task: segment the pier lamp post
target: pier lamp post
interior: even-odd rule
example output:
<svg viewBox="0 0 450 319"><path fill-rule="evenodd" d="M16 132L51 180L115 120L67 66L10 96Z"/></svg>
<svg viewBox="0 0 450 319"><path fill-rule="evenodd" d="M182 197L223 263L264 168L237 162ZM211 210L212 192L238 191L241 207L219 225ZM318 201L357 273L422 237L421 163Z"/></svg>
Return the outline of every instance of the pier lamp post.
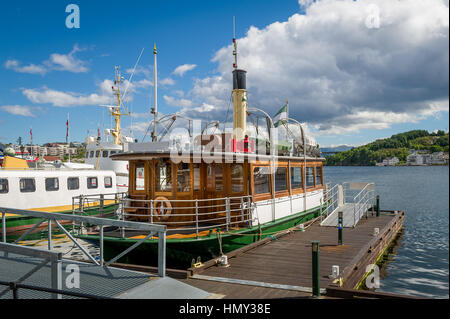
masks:
<svg viewBox="0 0 450 319"><path fill-rule="evenodd" d="M320 297L320 287L319 266L319 241L315 240L311 242L312 246L312 289L313 297L317 298Z"/></svg>
<svg viewBox="0 0 450 319"><path fill-rule="evenodd" d="M376 197L376 209L377 209L376 213L376 217L379 217L380 215L380 197L378 194Z"/></svg>
<svg viewBox="0 0 450 319"><path fill-rule="evenodd" d="M343 235L342 237L343 227L343 213L344 212L340 211L338 213L338 245L342 245L342 241Z"/></svg>

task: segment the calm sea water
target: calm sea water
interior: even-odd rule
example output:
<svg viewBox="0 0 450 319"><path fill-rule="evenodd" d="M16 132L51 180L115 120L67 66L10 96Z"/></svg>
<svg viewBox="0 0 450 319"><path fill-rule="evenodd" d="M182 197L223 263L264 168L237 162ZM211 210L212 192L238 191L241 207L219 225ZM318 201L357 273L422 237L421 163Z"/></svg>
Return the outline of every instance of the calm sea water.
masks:
<svg viewBox="0 0 450 319"><path fill-rule="evenodd" d="M396 210L402 210L406 212L404 231L394 252L388 259L381 272L380 288L376 291L381 291L435 298L449 298L449 166L429 166L425 167L324 167L325 182L340 183L347 181L356 182L375 182L375 195L380 195L380 203L381 209Z"/></svg>

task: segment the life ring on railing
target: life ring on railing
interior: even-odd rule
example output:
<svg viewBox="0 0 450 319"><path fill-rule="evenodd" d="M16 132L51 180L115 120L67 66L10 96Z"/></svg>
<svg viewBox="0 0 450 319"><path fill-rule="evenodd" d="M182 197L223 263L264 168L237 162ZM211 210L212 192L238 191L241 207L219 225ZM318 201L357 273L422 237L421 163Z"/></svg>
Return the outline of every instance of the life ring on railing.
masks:
<svg viewBox="0 0 450 319"><path fill-rule="evenodd" d="M172 211L172 206L170 202L166 197L161 196L156 198L155 199L153 204L154 212L154 217L156 220L163 221L167 221L169 218Z"/></svg>

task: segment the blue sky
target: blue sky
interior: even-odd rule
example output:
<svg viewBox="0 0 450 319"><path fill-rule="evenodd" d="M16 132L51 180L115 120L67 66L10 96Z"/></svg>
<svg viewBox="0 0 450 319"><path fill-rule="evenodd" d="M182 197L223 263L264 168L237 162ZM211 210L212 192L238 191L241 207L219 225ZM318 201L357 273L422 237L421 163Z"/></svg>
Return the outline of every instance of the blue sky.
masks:
<svg viewBox="0 0 450 319"><path fill-rule="evenodd" d="M380 27L379 38L373 38L372 43L358 43L356 48L349 47L356 41L342 43L338 37L332 41L324 35L330 26L317 24L312 29L296 31L301 14L315 24L322 11L345 15L335 3L311 3L305 0L265 1L131 1L118 1L18 1L3 3L0 18L1 41L0 50L0 143L15 142L20 135L27 144L30 138L28 129L33 128L33 143L40 143L65 140L65 120L70 113L70 141L83 141L87 133L96 134L98 127L109 127L109 118L105 109L97 105L107 98L106 80L112 80L115 65L120 65L125 79L131 75L125 71L133 67L142 48L144 52L133 80L135 86L129 106L134 113L145 114L152 105L152 88L153 43L158 46L158 95L159 111L166 114L180 111L195 114L208 110L221 121L226 110L227 78L232 70L229 48L232 37L232 17L236 15L236 28L239 50L242 54L242 65L248 70L249 96L255 104L273 114L281 107L286 98L290 98L290 114L300 121L306 123L320 145L358 144L412 129L448 130L448 89L441 87L441 78L448 77L448 50L437 57L438 66L424 64L422 68L412 71L398 70L398 76L392 77L379 71L367 70L367 64L359 66L358 58L348 61L337 59L336 65L348 75L356 68L358 76L366 72L372 80L367 86L338 96L332 83L340 83L336 73L327 74L328 67L316 71L314 66L327 59L315 60L319 54L301 47L316 37L316 43L336 41L336 45L322 51L339 58L341 52L333 52L339 43L352 53L379 42L381 47L385 40ZM418 52L407 53L412 65L427 58L424 52L442 52L441 42L448 44L448 20L443 40L431 44L437 47L436 51L430 49L430 42L426 39L414 44ZM64 9L71 2L80 7L80 29L68 29L65 24L67 14ZM314 75L307 74L303 62L291 70L282 64L289 59L313 62ZM133 120L135 136L141 136L146 119L137 116ZM390 82L399 89L391 91L377 87L375 83ZM195 65L192 70L176 74L174 69L183 65ZM282 83L280 77L290 81L266 97L264 93ZM426 71L439 67L447 70L436 79L436 73ZM393 10L382 0L379 4L382 11ZM123 127L130 127L131 119L125 117ZM315 92L318 79L324 91ZM424 10L408 12L413 18ZM257 71L263 72L265 81L256 76ZM278 52L276 58L268 56L271 51ZM256 68L254 63L260 59L263 65ZM267 39L262 46L257 41L263 37ZM413 83L402 79L422 79ZM436 0L433 5L439 10L440 2ZM427 22L431 14L420 18ZM436 61L436 56L430 55L429 61ZM333 92L326 101L328 90ZM298 80L300 86L290 85ZM348 86L346 80L339 87ZM390 54L399 50L392 48Z"/></svg>

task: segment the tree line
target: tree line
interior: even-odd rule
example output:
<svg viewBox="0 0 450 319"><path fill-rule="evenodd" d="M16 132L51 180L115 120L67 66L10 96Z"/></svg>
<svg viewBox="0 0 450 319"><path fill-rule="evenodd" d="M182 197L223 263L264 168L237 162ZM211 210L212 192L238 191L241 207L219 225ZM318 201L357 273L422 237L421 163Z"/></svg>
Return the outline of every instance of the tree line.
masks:
<svg viewBox="0 0 450 319"><path fill-rule="evenodd" d="M389 138L376 140L374 142L326 157L325 165L333 166L350 165L372 166L386 158L396 156L401 162L405 162L410 149L429 151L430 152L449 152L449 134L441 130L431 133L425 130L413 130L406 132L393 135Z"/></svg>

